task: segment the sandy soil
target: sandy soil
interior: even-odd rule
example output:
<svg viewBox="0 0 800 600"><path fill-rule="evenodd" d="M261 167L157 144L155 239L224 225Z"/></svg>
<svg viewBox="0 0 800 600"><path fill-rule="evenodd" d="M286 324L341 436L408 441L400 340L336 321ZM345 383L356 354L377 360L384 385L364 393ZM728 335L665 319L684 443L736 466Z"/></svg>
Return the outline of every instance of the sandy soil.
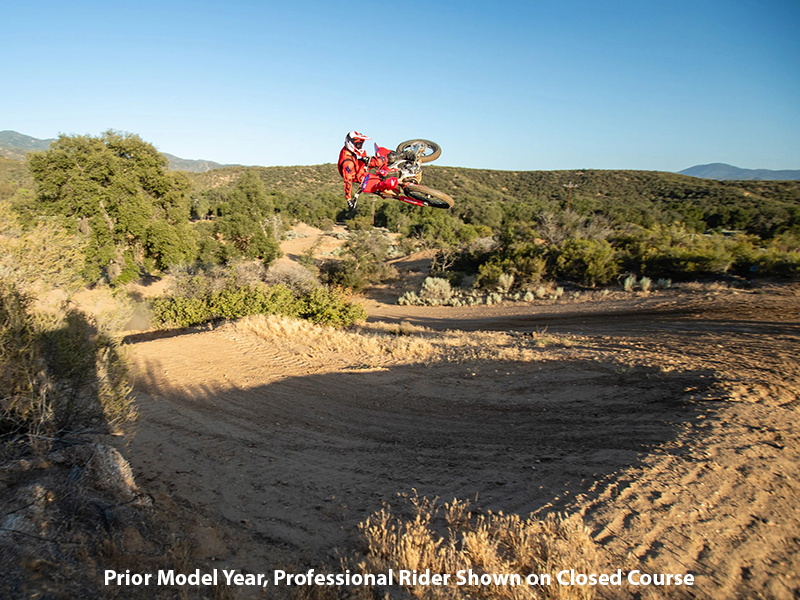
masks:
<svg viewBox="0 0 800 600"><path fill-rule="evenodd" d="M798 404L800 288L783 286L743 292L672 292L625 300L545 306L505 306L464 309L401 307L369 301L370 319L421 324L431 329L496 330L518 337L546 330L554 340L544 347L530 345L536 356L524 361L374 361L344 347L338 352L316 349L300 340L265 339L231 326L176 335L130 337L141 420L127 453L139 484L151 491L159 504L186 521L195 559L257 572L283 564L320 565L354 544L358 523L402 492L469 500L486 510L527 513L558 510L581 513L614 567L637 565L649 572L696 573L695 597L704 598L758 597L795 598L800 594L800 542ZM660 596L651 587L643 597Z"/></svg>
<svg viewBox="0 0 800 600"><path fill-rule="evenodd" d="M233 324L189 331L135 334L127 339L133 362L140 418L135 436L125 450L139 485L151 493L158 508L186 531L195 565L263 572L286 565L307 566L336 565L338 555L357 548L358 524L386 503L398 505L397 495L413 491L430 497L467 499L484 510L543 515L554 510L581 514L612 568L638 568L651 573L695 573L698 582L687 598L800 598L800 434L797 426L800 341L800 285L759 286L749 291L679 290L593 301L464 308L401 307L390 303L391 293L365 300L371 321L424 326L423 337L450 330L503 332L493 343L525 347L524 359L416 359L368 356L356 346L324 347L298 337L262 337ZM633 597L682 597L674 590L622 588ZM289 260L313 245L316 234L292 241L287 256Z"/></svg>

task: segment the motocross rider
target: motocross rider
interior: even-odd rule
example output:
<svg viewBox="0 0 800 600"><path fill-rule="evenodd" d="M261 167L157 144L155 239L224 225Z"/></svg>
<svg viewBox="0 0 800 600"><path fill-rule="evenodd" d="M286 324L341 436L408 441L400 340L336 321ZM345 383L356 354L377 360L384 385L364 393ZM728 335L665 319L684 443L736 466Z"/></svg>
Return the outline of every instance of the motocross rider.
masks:
<svg viewBox="0 0 800 600"><path fill-rule="evenodd" d="M386 156L379 156L369 157L363 146L364 141L372 139L357 131L350 131L346 136L344 146L340 152L338 163L339 172L344 181L345 197L350 211L356 207L353 198L353 184L361 186L370 168L379 168L400 158L407 160L415 160L414 152L406 151L399 154L393 151Z"/></svg>

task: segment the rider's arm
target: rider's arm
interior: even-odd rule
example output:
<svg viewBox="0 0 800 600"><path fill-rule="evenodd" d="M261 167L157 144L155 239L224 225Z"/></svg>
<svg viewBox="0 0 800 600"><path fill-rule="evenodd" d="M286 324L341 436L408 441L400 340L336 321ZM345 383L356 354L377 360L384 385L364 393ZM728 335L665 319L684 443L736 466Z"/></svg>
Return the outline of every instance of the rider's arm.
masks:
<svg viewBox="0 0 800 600"><path fill-rule="evenodd" d="M368 168L379 168L384 166L389 162L385 156L376 155L371 158L368 165Z"/></svg>

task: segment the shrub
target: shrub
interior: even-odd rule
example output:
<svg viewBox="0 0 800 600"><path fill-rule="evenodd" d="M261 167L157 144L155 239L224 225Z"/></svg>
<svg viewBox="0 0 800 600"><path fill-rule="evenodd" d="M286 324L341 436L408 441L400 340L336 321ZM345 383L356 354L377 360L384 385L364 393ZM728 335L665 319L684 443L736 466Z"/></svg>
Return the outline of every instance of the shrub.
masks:
<svg viewBox="0 0 800 600"><path fill-rule="evenodd" d="M556 265L559 275L593 287L598 284L605 285L612 281L619 271L619 264L616 252L609 242L604 239L600 240L588 239L573 239L564 243L557 253Z"/></svg>
<svg viewBox="0 0 800 600"><path fill-rule="evenodd" d="M475 282L476 287L482 288L487 291L493 291L497 289L500 278L504 273L502 266L495 262L487 262L487 263L480 265L478 269L478 275Z"/></svg>
<svg viewBox="0 0 800 600"><path fill-rule="evenodd" d="M320 278L322 282L332 286L338 286L358 291L362 290L367 284L367 278L355 259L349 258L342 260L328 260L323 262L320 266Z"/></svg>
<svg viewBox="0 0 800 600"><path fill-rule="evenodd" d="M389 265L385 264L391 247L391 239L381 231L371 230L357 231L350 236L344 247L345 255L342 260L330 260L323 263L320 267L320 279L326 284L359 291L370 283L378 283L396 276L396 270Z"/></svg>
<svg viewBox="0 0 800 600"><path fill-rule="evenodd" d="M161 328L194 326L216 319L236 319L255 314L277 314L287 316L299 316L317 323L339 326L349 325L366 317L363 307L351 302L345 292L340 288L315 287L305 294L295 293L284 284L270 286L262 284L240 286L231 280L224 288L216 290L207 289L205 293L190 297L178 295L161 297L150 301L154 324Z"/></svg>
<svg viewBox="0 0 800 600"><path fill-rule="evenodd" d="M57 287L73 292L84 285L83 270L87 245L87 236L79 233L70 233L65 230L64 219L51 217L40 219L35 227L25 230L20 226L18 217L10 209L6 203L0 203L0 273L14 281L18 289L28 292L39 292Z"/></svg>
<svg viewBox="0 0 800 600"><path fill-rule="evenodd" d="M166 296L153 299L150 305L153 322L158 326L163 327L167 326L182 327L194 326L209 321L212 317L212 313L206 302L201 298L177 296Z"/></svg>
<svg viewBox="0 0 800 600"><path fill-rule="evenodd" d="M633 292L635 288L637 280L636 276L631 274L626 277L623 282L623 290L627 292Z"/></svg>
<svg viewBox="0 0 800 600"><path fill-rule="evenodd" d="M413 514L406 518L396 516L388 505L358 526L366 549L362 570L375 572L389 569L413 568L421 572L428 569L436 573L473 571L478 574L500 573L517 574L523 583L530 573L555 573L554 566L567 564L584 573L600 571L603 557L580 518L551 515L540 521L532 515L527 518L514 514L471 511L469 502L456 500L444 506L443 516L439 516L440 508L435 501L413 495L409 499L413 506ZM409 598L467 598L501 600L515 600L528 597L546 599L591 598L594 592L588 588L563 588L557 585L525 588L528 593L521 593L519 586L498 584L480 585L468 582L453 593L447 585L439 591L427 586L408 586L405 590Z"/></svg>
<svg viewBox="0 0 800 600"><path fill-rule="evenodd" d="M97 334L94 326L82 312L72 310L57 316L32 314L29 310L29 299L20 293L8 282L0 279L0 415L0 437L9 442L26 434L52 435L63 429L75 430L103 425L114 428L133 417L126 365L116 342L104 334Z"/></svg>
<svg viewBox="0 0 800 600"><path fill-rule="evenodd" d="M329 288L317 287L304 297L299 309L299 316L318 324L338 327L351 325L356 322L366 319L367 314L363 306L351 302L346 291L341 288Z"/></svg>
<svg viewBox="0 0 800 600"><path fill-rule="evenodd" d="M429 277L424 281L418 297L425 303L431 303L435 302L439 304L444 304L451 300L453 296L453 290L448 280L439 278Z"/></svg>
<svg viewBox="0 0 800 600"><path fill-rule="evenodd" d="M269 285L274 285L281 284L287 287L296 295L308 294L320 285L316 275L308 268L300 264L292 263L288 265L282 264L272 264L264 276L264 281Z"/></svg>
<svg viewBox="0 0 800 600"><path fill-rule="evenodd" d="M498 291L502 294L508 293L514 283L514 274L504 273L498 278L497 287Z"/></svg>
<svg viewBox="0 0 800 600"><path fill-rule="evenodd" d="M726 273L734 263L736 256L747 252L752 246L752 241L746 236L729 237L717 234L705 235L687 231L683 225L662 226L657 225L649 229L641 230L630 236L620 239L620 244L628 267L651 277L688 279Z"/></svg>
<svg viewBox="0 0 800 600"><path fill-rule="evenodd" d="M743 252L735 259L733 270L738 274L750 277L756 276L769 277L795 277L800 275L800 252L782 250L776 244L772 244L766 248L750 248L747 252Z"/></svg>
<svg viewBox="0 0 800 600"><path fill-rule="evenodd" d="M419 297L417 293L413 291L409 291L401 295L398 299L398 305L413 305L422 304Z"/></svg>
<svg viewBox="0 0 800 600"><path fill-rule="evenodd" d="M650 290L652 286L652 281L649 277L643 276L640 280L639 284L643 292L648 293Z"/></svg>

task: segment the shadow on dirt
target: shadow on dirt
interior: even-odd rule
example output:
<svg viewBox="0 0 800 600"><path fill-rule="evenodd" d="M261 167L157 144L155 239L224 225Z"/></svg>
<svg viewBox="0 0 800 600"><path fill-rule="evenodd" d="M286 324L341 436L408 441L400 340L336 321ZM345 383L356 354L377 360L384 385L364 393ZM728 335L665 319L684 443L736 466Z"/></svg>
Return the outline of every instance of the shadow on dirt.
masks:
<svg viewBox="0 0 800 600"><path fill-rule="evenodd" d="M160 365L151 363L135 382L142 421L128 453L137 481L227 529L227 543L213 551L213 556L239 568L266 568L264 560L274 560L276 549L292 560L313 564L332 559L331 552L352 542L359 522L413 488L422 496L468 500L485 510L519 512L569 510L576 495L594 496L624 469L637 465L648 452L681 454L687 449L679 435L690 421L710 408L691 399L715 383L707 372L665 373L649 368L631 368L589 361L547 362L413 365L381 370L348 371L288 378L266 386L251 388L232 387L170 390L157 385Z"/></svg>

